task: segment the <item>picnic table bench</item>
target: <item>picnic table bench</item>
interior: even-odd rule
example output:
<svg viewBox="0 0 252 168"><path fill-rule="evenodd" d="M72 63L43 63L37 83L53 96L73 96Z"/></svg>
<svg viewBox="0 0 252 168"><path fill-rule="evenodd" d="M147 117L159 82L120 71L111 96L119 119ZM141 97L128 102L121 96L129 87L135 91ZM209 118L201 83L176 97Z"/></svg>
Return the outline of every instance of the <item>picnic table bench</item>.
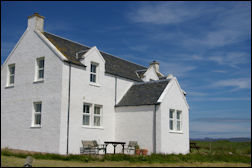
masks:
<svg viewBox="0 0 252 168"><path fill-rule="evenodd" d="M200 147L195 144L197 143L193 142L190 142L190 153L192 148L197 149L198 153L200 148Z"/></svg>

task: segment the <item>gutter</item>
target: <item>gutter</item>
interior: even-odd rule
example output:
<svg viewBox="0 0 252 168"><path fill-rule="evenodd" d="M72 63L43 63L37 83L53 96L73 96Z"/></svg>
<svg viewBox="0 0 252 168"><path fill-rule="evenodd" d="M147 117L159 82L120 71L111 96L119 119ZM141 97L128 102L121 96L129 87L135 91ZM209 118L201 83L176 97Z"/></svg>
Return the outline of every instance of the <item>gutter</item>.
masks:
<svg viewBox="0 0 252 168"><path fill-rule="evenodd" d="M67 122L67 151L66 152L68 156L69 153L69 125L70 111L70 98L71 84L71 64L69 61L69 86L68 90L69 88L68 93L68 107Z"/></svg>
<svg viewBox="0 0 252 168"><path fill-rule="evenodd" d="M156 153L156 108L158 104L155 104L153 116L153 153Z"/></svg>

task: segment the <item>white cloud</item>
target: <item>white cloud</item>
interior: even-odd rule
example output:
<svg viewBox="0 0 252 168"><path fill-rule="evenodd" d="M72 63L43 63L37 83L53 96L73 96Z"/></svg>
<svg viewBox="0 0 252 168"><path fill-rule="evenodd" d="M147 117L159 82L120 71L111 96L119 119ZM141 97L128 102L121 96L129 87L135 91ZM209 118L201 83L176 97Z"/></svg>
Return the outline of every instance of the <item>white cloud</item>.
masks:
<svg viewBox="0 0 252 168"><path fill-rule="evenodd" d="M231 79L221 80L217 81L212 84L215 87L234 87L238 89L250 89L251 87L251 79L249 78L239 78L235 79Z"/></svg>
<svg viewBox="0 0 252 168"><path fill-rule="evenodd" d="M180 76L185 76L187 74L191 71L197 68L196 67L196 66L187 65L182 63L166 63L162 61L158 61L162 63L160 67L160 71L165 75L172 74L175 76L182 77Z"/></svg>
<svg viewBox="0 0 252 168"><path fill-rule="evenodd" d="M141 23L162 24L173 24L182 22L193 18L199 16L200 12L201 12L201 8L192 8L188 7L187 9L184 5L186 3L182 2L158 2L160 3L150 4L146 4L146 3L140 7L136 10L129 14L129 18L134 21L137 22Z"/></svg>

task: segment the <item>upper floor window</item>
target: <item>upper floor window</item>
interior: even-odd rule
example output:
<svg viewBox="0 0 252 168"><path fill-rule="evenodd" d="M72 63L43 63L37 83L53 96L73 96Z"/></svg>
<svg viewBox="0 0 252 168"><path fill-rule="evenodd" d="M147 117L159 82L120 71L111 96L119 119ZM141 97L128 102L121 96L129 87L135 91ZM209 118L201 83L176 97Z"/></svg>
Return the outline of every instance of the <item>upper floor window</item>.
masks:
<svg viewBox="0 0 252 168"><path fill-rule="evenodd" d="M90 82L96 83L97 81L97 68L98 64L94 63L91 63L90 70Z"/></svg>
<svg viewBox="0 0 252 168"><path fill-rule="evenodd" d="M45 63L44 57L42 58L38 58L36 62L36 71L35 78L36 82L38 80L43 80L44 78L44 61Z"/></svg>
<svg viewBox="0 0 252 168"><path fill-rule="evenodd" d="M14 85L15 77L15 64L12 64L8 66L8 76L7 74L8 78L7 81L7 85L10 86Z"/></svg>
<svg viewBox="0 0 252 168"><path fill-rule="evenodd" d="M42 106L42 102L35 102L34 105L34 109L33 122L33 126L41 126L41 118Z"/></svg>

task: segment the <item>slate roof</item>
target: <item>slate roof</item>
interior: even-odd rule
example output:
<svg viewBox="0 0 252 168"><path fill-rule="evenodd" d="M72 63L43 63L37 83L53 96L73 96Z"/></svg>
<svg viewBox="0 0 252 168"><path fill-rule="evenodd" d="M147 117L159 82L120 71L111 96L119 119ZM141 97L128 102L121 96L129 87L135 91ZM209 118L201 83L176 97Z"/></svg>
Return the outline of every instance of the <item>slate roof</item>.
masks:
<svg viewBox="0 0 252 168"><path fill-rule="evenodd" d="M108 54L101 51L100 52L104 59L106 63L105 64L105 72L114 75L129 79L136 81L143 81L137 76L136 71L139 70L146 69L146 67L127 61L109 54ZM71 41L60 37L49 33L47 32L43 32L44 36L65 56L68 60L69 61L75 64L83 66L83 65L76 57L76 53L82 50L86 50L91 48Z"/></svg>
<svg viewBox="0 0 252 168"><path fill-rule="evenodd" d="M145 70L140 70L136 71L136 72L140 78L142 78L144 74L147 70L148 69L143 69Z"/></svg>
<svg viewBox="0 0 252 168"><path fill-rule="evenodd" d="M123 106L131 106L148 105L152 105L157 104L157 102L159 98L163 92L170 80L171 79L167 79L165 80L152 81L150 82L137 83L131 86L131 87L127 92L116 106L116 107Z"/></svg>

